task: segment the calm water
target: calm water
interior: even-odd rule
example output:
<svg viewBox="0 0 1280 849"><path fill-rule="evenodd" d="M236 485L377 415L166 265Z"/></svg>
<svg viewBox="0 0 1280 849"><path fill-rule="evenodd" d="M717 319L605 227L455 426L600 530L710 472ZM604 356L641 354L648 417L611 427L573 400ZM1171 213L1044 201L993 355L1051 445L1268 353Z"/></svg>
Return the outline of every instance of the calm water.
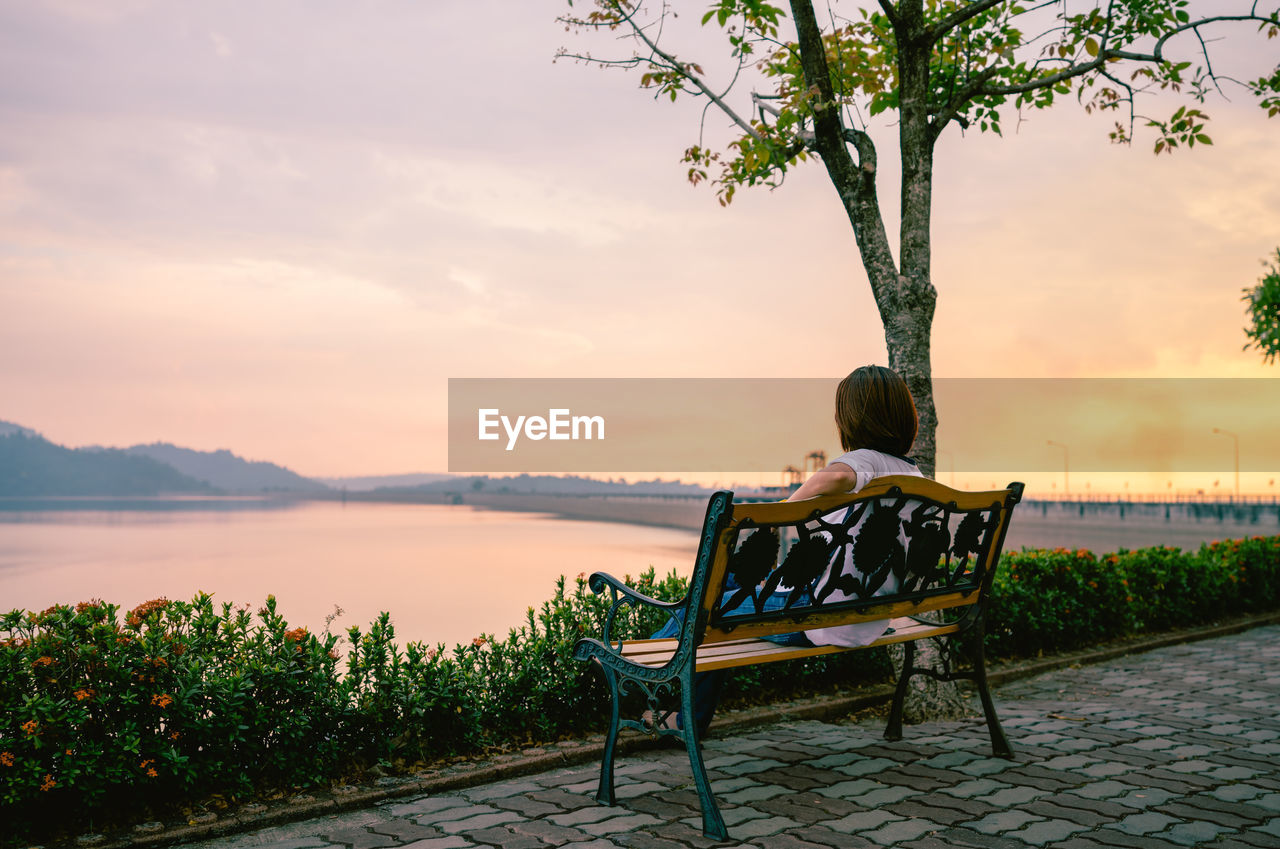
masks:
<svg viewBox="0 0 1280 849"><path fill-rule="evenodd" d="M556 576L596 571L635 575L652 564L663 574L674 568L688 575L697 545L695 532L558 519L538 514L505 513L460 506L313 502L273 509L0 510L0 609L37 609L98 597L127 609L151 598L189 599L202 589L216 600L257 605L274 593L288 622L320 631L336 603L346 612L333 623L336 632L353 625L365 626L382 610L390 611L399 641L462 642L484 633L502 633L523 621L526 609L551 596Z"/></svg>

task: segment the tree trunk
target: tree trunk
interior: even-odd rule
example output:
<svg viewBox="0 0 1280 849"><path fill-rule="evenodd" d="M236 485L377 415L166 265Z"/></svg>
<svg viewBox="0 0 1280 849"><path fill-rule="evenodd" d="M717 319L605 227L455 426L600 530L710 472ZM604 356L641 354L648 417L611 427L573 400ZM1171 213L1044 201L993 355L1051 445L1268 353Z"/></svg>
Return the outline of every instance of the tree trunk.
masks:
<svg viewBox="0 0 1280 849"><path fill-rule="evenodd" d="M902 164L900 266L894 263L879 205L875 182L877 163L875 147L869 134L842 126L820 31L810 0L790 0L806 85L817 94L811 101L814 121L814 145L849 217L884 328L890 367L903 376L914 398L920 419L913 454L925 476L934 477L937 422L931 383L930 337L937 293L931 281L931 249L930 226L934 132L928 113L929 64L932 48L925 35L922 0L905 0L898 4L893 22L899 50L899 133ZM913 678L904 710L908 722L963 716L967 711L956 684L921 675ZM922 641L917 650L917 663L937 670L941 666L937 651L930 641ZM848 149L850 142L859 155L856 164ZM902 663L900 650L894 657L899 671Z"/></svg>
<svg viewBox="0 0 1280 849"><path fill-rule="evenodd" d="M921 421L913 453L926 476L934 477L936 420L931 381L930 339L937 292L931 281L931 206L933 155L935 137L928 113L929 74L932 45L925 33L922 0L906 0L898 4L895 31L898 43L899 104L900 114L899 137L902 166L900 239L901 274L893 314L883 317L891 366L904 376L916 402Z"/></svg>

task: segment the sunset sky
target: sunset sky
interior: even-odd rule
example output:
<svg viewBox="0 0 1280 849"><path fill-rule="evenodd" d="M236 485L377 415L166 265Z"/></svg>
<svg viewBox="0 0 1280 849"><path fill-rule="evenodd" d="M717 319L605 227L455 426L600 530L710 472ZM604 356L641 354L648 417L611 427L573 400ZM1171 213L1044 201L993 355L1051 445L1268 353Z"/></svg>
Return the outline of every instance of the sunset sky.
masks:
<svg viewBox="0 0 1280 849"><path fill-rule="evenodd" d="M655 102L631 74L551 61L558 46L610 51L610 42L571 35L553 20L561 4L457 0L381 2L150 2L146 0L0 0L0 416L69 446L162 441L279 462L309 476L445 470L448 377L833 377L886 357L882 333L848 223L819 164L794 170L781 189L744 191L724 210L709 189L688 186L680 153L697 139L700 103ZM934 374L947 377L1280 377L1243 345L1241 289L1254 283L1280 240L1280 119L1270 120L1242 93L1206 104L1214 146L1155 158L1148 135L1129 148L1107 143L1112 117L1086 116L1073 102L1007 125L1004 139L949 128L938 148L934 216ZM1254 78L1274 67L1277 48L1244 29L1223 63ZM892 232L896 227L896 137L888 120L872 126L881 154L880 188ZM724 138L723 120L710 114L708 136ZM689 35L692 59L705 37Z"/></svg>

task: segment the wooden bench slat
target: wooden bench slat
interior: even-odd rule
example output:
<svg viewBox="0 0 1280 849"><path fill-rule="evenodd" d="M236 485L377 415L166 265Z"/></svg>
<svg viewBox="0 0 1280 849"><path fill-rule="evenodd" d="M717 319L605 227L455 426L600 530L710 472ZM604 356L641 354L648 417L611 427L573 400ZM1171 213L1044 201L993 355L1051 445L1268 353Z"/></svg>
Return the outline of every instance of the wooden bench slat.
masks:
<svg viewBox="0 0 1280 849"><path fill-rule="evenodd" d="M741 638L736 640L700 645L697 651L695 668L697 672L731 668L744 665L818 656L857 649L840 646L797 647L780 645L758 638ZM622 653L627 660L648 667L659 667L671 661L679 642L677 638L629 641L624 643ZM890 621L893 632L884 635L863 648L885 645L933 636L941 636L958 631L957 624L941 625L917 622L903 616Z"/></svg>

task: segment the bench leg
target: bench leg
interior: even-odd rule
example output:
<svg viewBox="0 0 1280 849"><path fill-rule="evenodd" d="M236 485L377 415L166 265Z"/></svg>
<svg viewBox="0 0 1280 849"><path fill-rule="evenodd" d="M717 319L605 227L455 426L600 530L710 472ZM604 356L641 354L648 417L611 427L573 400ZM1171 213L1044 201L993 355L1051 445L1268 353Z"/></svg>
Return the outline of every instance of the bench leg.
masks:
<svg viewBox="0 0 1280 849"><path fill-rule="evenodd" d="M973 657L973 677L983 708L992 744L993 754L998 757L1013 758L1012 750L1000 724L989 688L985 668L985 658L980 631Z"/></svg>
<svg viewBox="0 0 1280 849"><path fill-rule="evenodd" d="M682 733L703 814L704 835L711 839L721 841L729 840L727 830L715 800L711 791L698 740L697 723L692 720L695 716L694 703L694 689L692 685L692 674L688 680L681 679L681 695L682 711L684 719Z"/></svg>
<svg viewBox="0 0 1280 849"><path fill-rule="evenodd" d="M596 798L599 803L611 806L616 803L614 792L614 759L620 719L620 697L616 672L602 667L611 695L611 716L603 753L600 780Z"/></svg>
<svg viewBox="0 0 1280 849"><path fill-rule="evenodd" d="M898 679L884 736L886 740L895 741L902 739L902 723L905 699L914 664L915 647L914 642L905 642L904 647L904 652L901 672Z"/></svg>

